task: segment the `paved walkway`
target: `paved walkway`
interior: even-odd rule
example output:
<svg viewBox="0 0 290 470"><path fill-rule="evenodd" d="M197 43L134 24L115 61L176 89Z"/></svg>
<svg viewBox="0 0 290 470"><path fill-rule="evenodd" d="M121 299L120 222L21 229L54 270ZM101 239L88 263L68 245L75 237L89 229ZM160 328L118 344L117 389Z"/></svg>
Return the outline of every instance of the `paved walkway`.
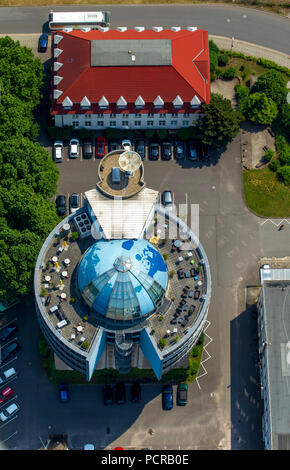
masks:
<svg viewBox="0 0 290 470"><path fill-rule="evenodd" d="M209 35L209 39L214 40L218 47L222 49L231 50L259 58L262 57L268 60L275 61L278 65L290 68L290 55L262 46L256 44L252 44L241 40L236 39L232 40L231 38L223 37L221 36Z"/></svg>

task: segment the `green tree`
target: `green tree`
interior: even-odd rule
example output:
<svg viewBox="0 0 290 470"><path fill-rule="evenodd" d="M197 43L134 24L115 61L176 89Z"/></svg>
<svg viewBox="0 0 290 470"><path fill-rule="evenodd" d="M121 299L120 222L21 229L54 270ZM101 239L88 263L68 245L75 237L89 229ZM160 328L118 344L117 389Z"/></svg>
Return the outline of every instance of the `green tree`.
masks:
<svg viewBox="0 0 290 470"><path fill-rule="evenodd" d="M223 79L228 80L233 79L235 77L236 73L236 72L235 68L231 67L228 68L223 72L222 77Z"/></svg>
<svg viewBox="0 0 290 470"><path fill-rule="evenodd" d="M278 110L277 106L274 101L269 98L263 93L255 93L250 95L249 100L249 105L248 109L247 116L251 121L256 122L260 124L269 124L274 121L278 114Z"/></svg>
<svg viewBox="0 0 290 470"><path fill-rule="evenodd" d="M247 86L239 85L238 83L235 88L236 93L236 97L238 104L238 109L240 112L244 117L246 116L249 104L249 100L250 90Z"/></svg>
<svg viewBox="0 0 290 470"><path fill-rule="evenodd" d="M223 66L227 65L227 64L229 60L229 55L225 53L223 53L218 56L218 64L219 66Z"/></svg>
<svg viewBox="0 0 290 470"><path fill-rule="evenodd" d="M290 186L290 165L285 165L278 170L277 174L280 180L281 180L288 186Z"/></svg>
<svg viewBox="0 0 290 470"><path fill-rule="evenodd" d="M229 100L218 94L212 94L210 103L203 106L204 116L198 120L196 127L196 133L204 144L207 144L217 149L222 149L230 141L232 141L239 131L239 126L241 119L240 113L234 111Z"/></svg>
<svg viewBox="0 0 290 470"><path fill-rule="evenodd" d="M210 69L210 75L211 81L215 80L216 76L216 74L215 72L218 65L218 54L219 50L218 46L213 42L215 41L210 40L209 43L209 49Z"/></svg>
<svg viewBox="0 0 290 470"><path fill-rule="evenodd" d="M286 80L282 74L278 70L270 69L261 75L256 82L253 87L253 93L264 93L267 97L273 101L279 106L283 104L286 100L287 93Z"/></svg>

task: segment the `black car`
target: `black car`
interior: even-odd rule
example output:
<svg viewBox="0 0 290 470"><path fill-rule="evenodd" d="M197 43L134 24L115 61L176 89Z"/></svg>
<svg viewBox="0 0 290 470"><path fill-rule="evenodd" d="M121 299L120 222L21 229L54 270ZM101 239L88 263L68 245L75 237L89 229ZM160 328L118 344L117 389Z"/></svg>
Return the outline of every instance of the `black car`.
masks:
<svg viewBox="0 0 290 470"><path fill-rule="evenodd" d="M135 382L131 387L131 402L136 403L141 402L141 387L139 383L137 382Z"/></svg>
<svg viewBox="0 0 290 470"><path fill-rule="evenodd" d="M151 160L158 160L159 158L159 147L158 143L153 143L150 145L149 158Z"/></svg>
<svg viewBox="0 0 290 470"><path fill-rule="evenodd" d="M59 398L62 403L67 403L69 400L69 389L68 384L64 383L59 385Z"/></svg>
<svg viewBox="0 0 290 470"><path fill-rule="evenodd" d="M56 203L57 213L59 216L62 216L66 215L67 208L66 205L66 196L64 195L58 195L56 199Z"/></svg>
<svg viewBox="0 0 290 470"><path fill-rule="evenodd" d="M77 193L72 193L70 196L69 203L70 209L70 213L75 213L80 207L80 195Z"/></svg>
<svg viewBox="0 0 290 470"><path fill-rule="evenodd" d="M176 142L175 143L175 155L176 159L184 159L185 157L185 146L183 142L179 141L178 141Z"/></svg>
<svg viewBox="0 0 290 470"><path fill-rule="evenodd" d="M170 160L172 156L171 148L171 144L167 142L162 144L162 159L165 160Z"/></svg>
<svg viewBox="0 0 290 470"><path fill-rule="evenodd" d="M42 34L39 38L38 47L38 51L41 52L45 52L47 51L48 41L48 35L44 34Z"/></svg>
<svg viewBox="0 0 290 470"><path fill-rule="evenodd" d="M110 142L109 146L110 148L110 152L114 151L120 148L120 145L116 142Z"/></svg>
<svg viewBox="0 0 290 470"><path fill-rule="evenodd" d="M116 404L125 404L126 402L126 393L125 384L121 383L117 383L119 384L116 384L115 394L116 400Z"/></svg>
<svg viewBox="0 0 290 470"><path fill-rule="evenodd" d="M18 328L15 323L11 323L11 324L3 328L0 332L0 341L3 342L4 342L10 338L15 334L18 329Z"/></svg>
<svg viewBox="0 0 290 470"><path fill-rule="evenodd" d="M135 146L136 153L137 152L140 156L143 161L145 158L145 145L144 141L138 141Z"/></svg>
<svg viewBox="0 0 290 470"><path fill-rule="evenodd" d="M103 393L104 405L109 405L113 404L114 400L114 391L111 385L105 385L103 389Z"/></svg>
<svg viewBox="0 0 290 470"><path fill-rule="evenodd" d="M87 159L92 158L94 152L93 147L92 141L89 139L88 139L83 142L83 157Z"/></svg>
<svg viewBox="0 0 290 470"><path fill-rule="evenodd" d="M17 353L20 349L20 347L19 343L15 341L8 345L1 348L1 359L2 363L6 362L7 361L17 354Z"/></svg>

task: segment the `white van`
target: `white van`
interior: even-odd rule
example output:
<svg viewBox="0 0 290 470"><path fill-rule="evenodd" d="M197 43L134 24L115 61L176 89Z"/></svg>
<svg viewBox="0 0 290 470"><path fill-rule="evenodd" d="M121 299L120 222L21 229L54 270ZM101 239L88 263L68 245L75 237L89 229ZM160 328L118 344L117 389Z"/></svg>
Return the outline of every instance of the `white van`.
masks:
<svg viewBox="0 0 290 470"><path fill-rule="evenodd" d="M16 370L14 368L10 368L4 371L4 372L0 374L0 385L6 382L6 381L14 376L18 375L17 374Z"/></svg>

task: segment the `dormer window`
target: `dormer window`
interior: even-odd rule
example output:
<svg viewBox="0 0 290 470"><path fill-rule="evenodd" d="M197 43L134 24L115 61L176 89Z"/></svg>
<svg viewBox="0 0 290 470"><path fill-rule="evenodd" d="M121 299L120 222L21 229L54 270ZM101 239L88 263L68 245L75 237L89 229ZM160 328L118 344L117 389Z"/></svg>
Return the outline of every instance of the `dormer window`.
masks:
<svg viewBox="0 0 290 470"><path fill-rule="evenodd" d="M117 107L120 109L125 109L127 105L127 103L123 96L122 96L118 99L117 103Z"/></svg>
<svg viewBox="0 0 290 470"><path fill-rule="evenodd" d="M67 96L62 103L63 108L66 109L71 109L73 105L73 104L69 97Z"/></svg>
<svg viewBox="0 0 290 470"><path fill-rule="evenodd" d="M164 104L164 102L160 96L159 94L154 101L153 104L154 102L154 106L156 109L160 109L163 108Z"/></svg>
<svg viewBox="0 0 290 470"><path fill-rule="evenodd" d="M91 104L87 97L85 95L84 97L80 103L81 108L85 110L89 109L91 108Z"/></svg>
<svg viewBox="0 0 290 470"><path fill-rule="evenodd" d="M139 95L135 102L135 106L137 109L141 109L145 107L145 102L142 97L142 96Z"/></svg>
<svg viewBox="0 0 290 470"><path fill-rule="evenodd" d="M183 101L179 95L177 95L175 99L173 101L173 107L176 109L181 109L183 105Z"/></svg>
<svg viewBox="0 0 290 470"><path fill-rule="evenodd" d="M109 103L105 96L101 96L103 97L99 100L98 104L101 109L108 109L109 105Z"/></svg>
<svg viewBox="0 0 290 470"><path fill-rule="evenodd" d="M197 96L195 95L191 101L190 104L192 108L199 108L201 104L201 102Z"/></svg>

